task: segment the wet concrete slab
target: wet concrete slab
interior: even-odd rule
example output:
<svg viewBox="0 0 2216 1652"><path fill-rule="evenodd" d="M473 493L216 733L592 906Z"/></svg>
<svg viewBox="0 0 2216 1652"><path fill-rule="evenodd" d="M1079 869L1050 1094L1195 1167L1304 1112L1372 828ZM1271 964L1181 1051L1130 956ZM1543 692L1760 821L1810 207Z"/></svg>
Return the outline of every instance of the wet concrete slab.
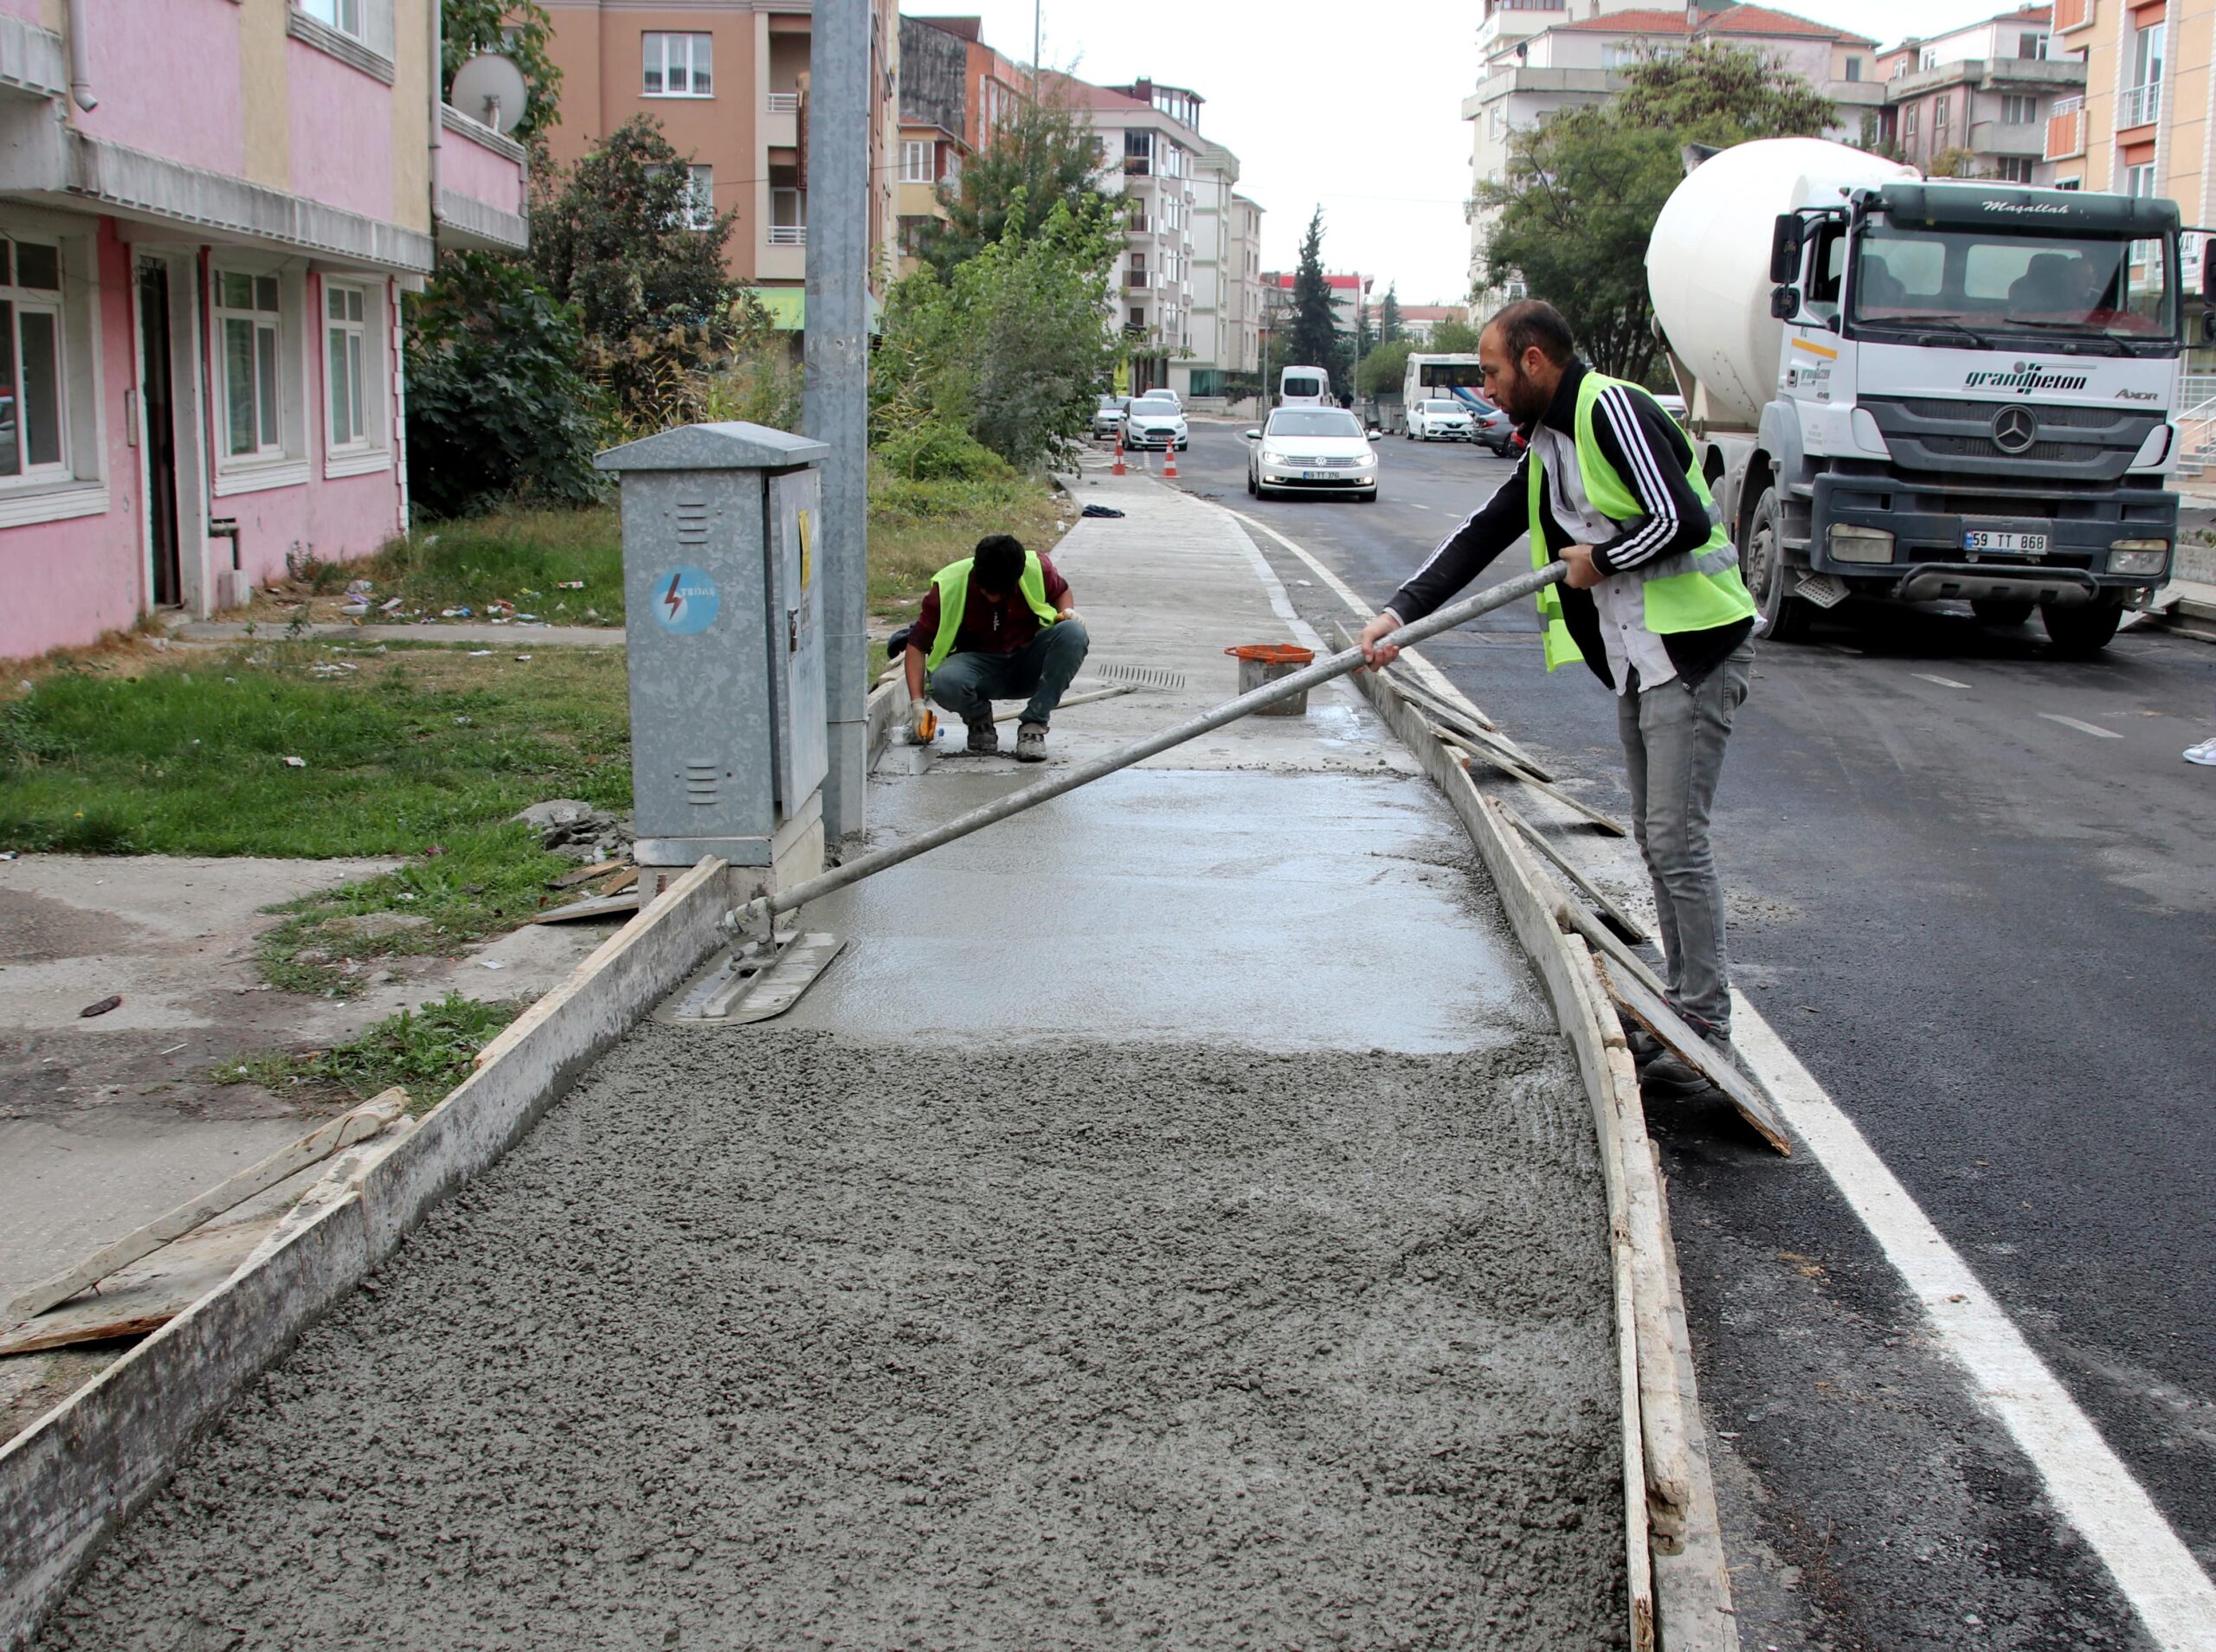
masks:
<svg viewBox="0 0 2216 1652"><path fill-rule="evenodd" d="M1133 769L866 880L806 909L805 925L848 935L850 947L786 1020L859 1038L962 1042L1000 1038L1200 1038L1285 1049L1440 1051L1480 1046L1549 1025L1524 958L1493 909L1450 813L1425 781L1332 775ZM949 761L927 775L873 785L873 847L981 805L1029 776L969 770Z"/></svg>

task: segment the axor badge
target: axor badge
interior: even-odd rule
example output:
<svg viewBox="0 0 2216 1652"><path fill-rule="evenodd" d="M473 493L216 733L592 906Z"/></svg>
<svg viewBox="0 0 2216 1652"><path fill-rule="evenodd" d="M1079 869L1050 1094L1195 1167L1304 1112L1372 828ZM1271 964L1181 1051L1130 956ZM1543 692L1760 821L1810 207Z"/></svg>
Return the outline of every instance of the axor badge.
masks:
<svg viewBox="0 0 2216 1652"><path fill-rule="evenodd" d="M673 634L688 635L704 632L714 622L719 609L719 590L712 578L703 571L691 566L681 566L657 578L653 607L662 627Z"/></svg>

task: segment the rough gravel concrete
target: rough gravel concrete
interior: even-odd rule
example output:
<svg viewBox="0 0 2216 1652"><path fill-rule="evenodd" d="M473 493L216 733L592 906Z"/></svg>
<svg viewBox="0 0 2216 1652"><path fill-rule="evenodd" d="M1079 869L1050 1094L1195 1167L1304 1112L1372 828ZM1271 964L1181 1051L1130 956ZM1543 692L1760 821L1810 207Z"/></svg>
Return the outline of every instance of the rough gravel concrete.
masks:
<svg viewBox="0 0 2216 1652"><path fill-rule="evenodd" d="M1586 1648L1620 1643L1622 1527L1603 1220L1586 1109L1557 1043L1536 1038L1469 1055L1272 1053L1218 1046L1028 1043L976 1060L788 1029L647 1029L639 1032L500 1165L435 1214L389 1265L256 1388L95 1565L39 1642L48 1649L1164 1647Z"/></svg>

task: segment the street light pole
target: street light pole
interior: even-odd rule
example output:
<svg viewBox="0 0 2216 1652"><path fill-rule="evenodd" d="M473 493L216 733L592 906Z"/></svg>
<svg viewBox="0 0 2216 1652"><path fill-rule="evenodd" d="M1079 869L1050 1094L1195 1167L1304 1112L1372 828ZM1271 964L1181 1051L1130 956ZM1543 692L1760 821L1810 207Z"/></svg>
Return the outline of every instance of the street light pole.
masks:
<svg viewBox="0 0 2216 1652"><path fill-rule="evenodd" d="M866 781L866 536L867 297L873 72L871 0L815 0L811 33L808 145L803 433L829 446L821 469L828 768L823 794L824 834L831 843L863 829Z"/></svg>

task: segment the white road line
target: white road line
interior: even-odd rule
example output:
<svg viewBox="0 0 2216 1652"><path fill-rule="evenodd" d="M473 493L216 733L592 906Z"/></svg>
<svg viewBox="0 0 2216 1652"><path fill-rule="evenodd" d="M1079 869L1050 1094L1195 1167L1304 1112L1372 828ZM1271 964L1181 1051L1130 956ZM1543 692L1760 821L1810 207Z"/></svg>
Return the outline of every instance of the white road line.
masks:
<svg viewBox="0 0 2216 1652"><path fill-rule="evenodd" d="M1735 992L1735 1044L1770 1090L1792 1130L1804 1141L1914 1293L1942 1340L2039 1473L2056 1507L2100 1557L2154 1641L2167 1652L2216 1652L2216 1589L2144 1490L1958 1253L1950 1246L1853 1124L1743 996Z"/></svg>
<svg viewBox="0 0 2216 1652"><path fill-rule="evenodd" d="M2098 737L2115 739L2123 737L2116 731L2060 714L2040 712L2036 715L2043 718Z"/></svg>
<svg viewBox="0 0 2216 1652"><path fill-rule="evenodd" d="M2135 1478L1997 1303L1850 1121L1755 1008L1735 990L1735 1043L1800 1137L1920 1302L1935 1328L2035 1469L2059 1514L2099 1555L2122 1592L2162 1652L2216 1652L2216 1589ZM1311 555L1279 533L1243 517L1297 556L1361 618L1369 606ZM1444 683L1444 675L1419 659L1423 676Z"/></svg>
<svg viewBox="0 0 2216 1652"><path fill-rule="evenodd" d="M1929 672L1912 672L1912 676L1942 687L1957 690L1965 690L1970 688L1971 685Z"/></svg>
<svg viewBox="0 0 2216 1652"><path fill-rule="evenodd" d="M1428 511L1433 508L1414 501L1405 501L1411 508Z"/></svg>

